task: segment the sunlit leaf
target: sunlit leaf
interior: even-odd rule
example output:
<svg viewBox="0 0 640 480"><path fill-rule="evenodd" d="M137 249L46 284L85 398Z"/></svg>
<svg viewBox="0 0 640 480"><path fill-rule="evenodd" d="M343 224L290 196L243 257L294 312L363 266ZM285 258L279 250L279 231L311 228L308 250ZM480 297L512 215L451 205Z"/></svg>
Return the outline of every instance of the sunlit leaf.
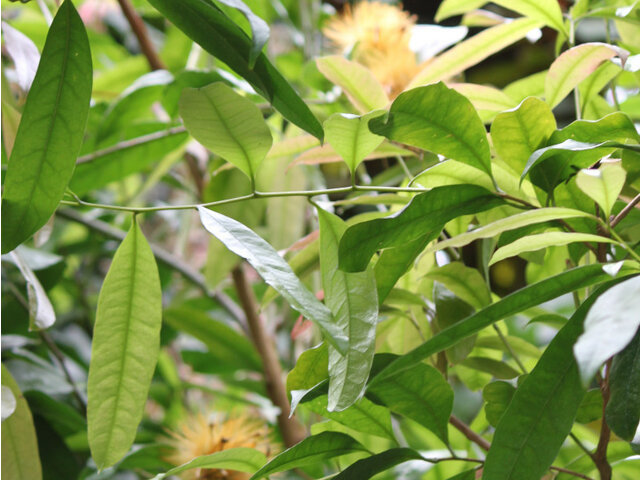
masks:
<svg viewBox="0 0 640 480"><path fill-rule="evenodd" d="M166 472L153 477L153 480L160 480L173 475L176 475L185 471L197 468L200 469L211 469L230 470L251 473L256 472L266 461L266 457L262 452L249 448L239 447L219 451L211 454L198 457L184 464L171 469Z"/></svg>
<svg viewBox="0 0 640 480"><path fill-rule="evenodd" d="M435 21L437 22L455 15L459 15L481 7L488 2L485 0L444 0L440 5L435 16Z"/></svg>
<svg viewBox="0 0 640 480"><path fill-rule="evenodd" d="M568 34L563 19L563 15L560 6L556 0L495 0L494 3L513 11L517 12L530 19L543 21L545 25L552 27L566 37Z"/></svg>
<svg viewBox="0 0 640 480"><path fill-rule="evenodd" d="M607 219L611 212L617 198L624 186L626 175L625 170L618 164L603 164L597 169L584 169L577 173L576 183L579 188L599 205Z"/></svg>
<svg viewBox="0 0 640 480"><path fill-rule="evenodd" d="M249 67L253 68L258 57L264 46L269 39L270 31L268 24L263 19L258 16L241 0L216 0L219 2L235 9L242 13L247 20L250 26L252 34L252 44L248 63Z"/></svg>
<svg viewBox="0 0 640 480"><path fill-rule="evenodd" d="M454 83L449 86L454 89L469 99L477 111L483 122L488 123L500 112L517 107L517 102L500 90L493 87L468 83Z"/></svg>

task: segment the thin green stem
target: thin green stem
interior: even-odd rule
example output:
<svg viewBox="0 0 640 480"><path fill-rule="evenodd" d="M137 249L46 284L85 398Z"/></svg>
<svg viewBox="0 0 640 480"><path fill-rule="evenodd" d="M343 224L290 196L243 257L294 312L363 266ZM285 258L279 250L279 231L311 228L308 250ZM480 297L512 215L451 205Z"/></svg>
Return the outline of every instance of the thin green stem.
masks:
<svg viewBox="0 0 640 480"><path fill-rule="evenodd" d="M504 345L519 367L524 374L528 374L527 370L510 344L507 339L497 325L493 324L492 326L498 335L501 341Z"/></svg>

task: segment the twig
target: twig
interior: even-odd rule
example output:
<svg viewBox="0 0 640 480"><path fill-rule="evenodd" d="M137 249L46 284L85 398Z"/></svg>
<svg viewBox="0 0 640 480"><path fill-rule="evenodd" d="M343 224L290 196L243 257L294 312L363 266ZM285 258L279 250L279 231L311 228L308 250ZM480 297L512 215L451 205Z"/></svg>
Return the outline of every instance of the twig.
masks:
<svg viewBox="0 0 640 480"><path fill-rule="evenodd" d="M606 408L610 398L609 380L609 376L612 363L612 359L610 359L606 362L605 371L605 375L600 384L603 402L602 418L600 436L596 450L592 458L597 467L600 474L601 480L611 480L612 476L612 470L607 458L607 449L611 432L606 421Z"/></svg>
<svg viewBox="0 0 640 480"><path fill-rule="evenodd" d="M471 441L479 446L482 450L488 451L490 447L490 443L471 429L471 428L459 419L453 415L451 415L448 422L466 436L470 441Z"/></svg>
<svg viewBox="0 0 640 480"><path fill-rule="evenodd" d="M567 469L560 467L554 466L550 466L549 469L577 477L577 478L581 478L585 480L594 480L593 478L583 474Z"/></svg>
<svg viewBox="0 0 640 480"><path fill-rule="evenodd" d="M613 228L623 219L627 216L630 211L640 202L640 194L639 194L631 200L613 219L610 223L610 227Z"/></svg>
<svg viewBox="0 0 640 480"><path fill-rule="evenodd" d="M258 308L256 299L241 265L233 269L232 274L233 281L241 304L246 316L251 337L262 360L266 388L270 399L280 410L278 417L278 423L285 445L291 447L303 439L306 435L304 428L294 417L289 417L290 405L285 386L282 379L282 371L279 359L274 343L265 330L262 320L258 314Z"/></svg>
<svg viewBox="0 0 640 480"><path fill-rule="evenodd" d="M164 64L157 54L149 38L146 27L143 21L129 1L130 0L118 0L118 3L132 30L138 41L141 50L148 62L152 70L157 70L166 69Z"/></svg>
<svg viewBox="0 0 640 480"><path fill-rule="evenodd" d="M523 374L529 373L510 344L497 325L493 324L492 326L497 333L501 341L515 361L521 370Z"/></svg>

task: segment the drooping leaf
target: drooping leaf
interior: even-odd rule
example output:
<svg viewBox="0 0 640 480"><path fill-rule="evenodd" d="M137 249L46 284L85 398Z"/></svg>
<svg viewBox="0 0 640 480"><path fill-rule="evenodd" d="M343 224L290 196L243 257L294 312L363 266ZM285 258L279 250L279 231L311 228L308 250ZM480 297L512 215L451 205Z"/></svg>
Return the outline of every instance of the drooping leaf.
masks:
<svg viewBox="0 0 640 480"><path fill-rule="evenodd" d="M563 36L567 37L568 35L563 19L563 15L557 0L544 0L540 1L532 0L496 0L495 3L513 11L517 12L530 19L538 20L560 32Z"/></svg>
<svg viewBox="0 0 640 480"><path fill-rule="evenodd" d="M252 40L214 4L203 0L184 0L177 3L172 0L150 0L151 4L189 37L211 54L219 59L247 81L257 92L270 102L284 117L321 140L323 136L322 126L293 88L270 62L264 53L259 53L252 67L251 60L253 45Z"/></svg>
<svg viewBox="0 0 640 480"><path fill-rule="evenodd" d="M598 169L584 169L577 173L576 184L582 191L593 199L600 207L606 218L610 215L616 200L624 185L626 177L626 173L620 164L604 164Z"/></svg>
<svg viewBox="0 0 640 480"><path fill-rule="evenodd" d="M599 67L602 62L617 56L625 59L628 54L623 50L608 44L592 42L594 43L585 43L571 48L561 54L550 66L545 82L545 100L552 108L557 105L581 82Z"/></svg>
<svg viewBox="0 0 640 480"><path fill-rule="evenodd" d="M342 220L320 208L317 209L320 227L320 258L322 281L326 304L332 312L335 324L350 343L345 356L329 345L329 376L328 411L345 410L363 395L373 359L375 347L375 335L378 313L378 304L373 268L359 272L348 273L339 269L338 250L340 240L347 227Z"/></svg>
<svg viewBox="0 0 640 480"><path fill-rule="evenodd" d="M38 445L32 417L30 409L17 384L4 364L1 367L1 380L3 388L8 387L16 402L15 412L2 422L2 446L1 475L7 479L25 479L42 480L42 470L38 450Z"/></svg>
<svg viewBox="0 0 640 480"><path fill-rule="evenodd" d="M335 348L341 353L346 354L348 341L341 330L336 325L330 310L320 302L316 298L302 283L293 272L291 268L269 244L251 230L242 224L221 214L202 207L198 207L201 221L206 230L220 240L231 251L244 258L258 271L265 281L279 292L289 303L292 307L309 319L315 322Z"/></svg>
<svg viewBox="0 0 640 480"><path fill-rule="evenodd" d="M611 276L603 270L603 265L595 264L575 268L523 288L507 296L460 322L440 332L412 351L392 361L376 374L370 381L370 387L388 377L394 377L399 373L410 369L422 360L451 346L465 338L502 319L572 291L605 281L610 280ZM617 273L621 276L634 271L634 266L625 266Z"/></svg>
<svg viewBox="0 0 640 480"><path fill-rule="evenodd" d="M553 339L536 365L515 392L513 398L498 424L484 467L483 478L487 480L539 480L554 460L561 446L571 429L576 414L585 392L581 385L577 366L572 353L572 346L580 334L583 321L589 309L596 299L605 289L599 289L584 302L568 322Z"/></svg>
<svg viewBox="0 0 640 480"><path fill-rule="evenodd" d="M606 243L618 243L614 240L604 236L575 232L544 232L546 233L525 236L511 243L496 250L488 264L492 265L506 258L519 255L522 253L534 251L554 246L566 245L577 242Z"/></svg>
<svg viewBox="0 0 640 480"><path fill-rule="evenodd" d="M573 348L583 382L587 384L606 360L624 349L633 338L640 325L640 276L625 281L616 285L601 295L595 302L589 311L584 322L584 331Z"/></svg>
<svg viewBox="0 0 640 480"><path fill-rule="evenodd" d="M179 111L187 129L193 137L210 150L233 164L241 170L254 182L258 168L271 148L272 136L258 107L250 100L237 94L233 89L220 81L199 89L188 88L184 90L180 99Z"/></svg>
<svg viewBox="0 0 640 480"><path fill-rule="evenodd" d="M407 88L411 88L432 83L450 78L464 71L468 68L479 63L483 60L506 47L522 39L532 30L540 27L542 22L532 19L522 18L487 29L462 42L439 56L427 65L416 76Z"/></svg>
<svg viewBox="0 0 640 480"><path fill-rule="evenodd" d="M325 77L336 85L341 87L347 97L354 106L361 114L365 114L377 109L385 108L388 104L389 100L382 86L369 70L364 66L340 56L327 56L316 59L316 64L318 69Z"/></svg>
<svg viewBox="0 0 640 480"><path fill-rule="evenodd" d="M360 223L349 227L341 239L339 253L340 267L346 271L360 271L365 269L372 255L379 249L402 246L409 242L427 236L430 232L439 231L449 221L454 218L487 210L503 203L501 199L483 188L471 185L451 185L453 186L440 187L418 195L403 209L392 216Z"/></svg>
<svg viewBox="0 0 640 480"><path fill-rule="evenodd" d="M383 142L384 138L369 131L368 123L370 119L380 116L383 112L381 111L375 111L366 115L360 116L356 116L338 113L331 116L324 122L323 126L325 130L326 140L341 157L345 162L353 175L358 165Z"/></svg>
<svg viewBox="0 0 640 480"><path fill-rule="evenodd" d="M388 115L370 120L369 127L372 132L386 137L391 140L415 146L453 159L477 168L491 176L490 152L484 125L470 101L461 94L441 83L415 88L399 95L392 104Z"/></svg>
<svg viewBox="0 0 640 480"><path fill-rule="evenodd" d="M268 40L270 35L270 30L268 25L263 19L258 16L241 0L215 0L221 3L237 10L243 14L247 20L250 26L252 34L252 44L249 57L248 66L253 68L258 57L264 46Z"/></svg>
<svg viewBox="0 0 640 480"><path fill-rule="evenodd" d="M7 253L26 240L49 220L63 196L75 166L76 156L80 149L88 114L92 82L92 69L90 48L84 25L71 1L67 0L61 5L49 30L36 75L28 95L6 173L2 203L2 253Z"/></svg>
<svg viewBox="0 0 640 480"><path fill-rule="evenodd" d="M636 332L634 339L619 353L614 357L609 378L610 399L607 405L605 414L607 423L613 432L620 437L628 441L632 441L637 430L640 419L640 332Z"/></svg>
<svg viewBox="0 0 640 480"><path fill-rule="evenodd" d="M368 392L394 412L401 414L417 422L437 435L443 442L447 443L448 435L447 427L453 404L453 391L440 372L433 367L423 364L416 364L413 368L386 378L369 387Z"/></svg>
<svg viewBox="0 0 640 480"><path fill-rule="evenodd" d="M266 463L266 456L261 452L250 448L238 447L219 451L208 455L199 456L184 464L171 469L164 473L155 476L152 480L160 480L195 468L204 469L220 469L237 471L249 473L254 473Z"/></svg>
<svg viewBox="0 0 640 480"><path fill-rule="evenodd" d="M301 467L352 453L366 450L362 445L351 437L343 433L327 431L307 438L276 456L253 475L250 480L258 480L274 473L291 469Z"/></svg>
<svg viewBox="0 0 640 480"><path fill-rule="evenodd" d="M154 256L135 218L129 232L116 252L100 292L94 330L88 381L88 434L92 457L100 469L113 465L127 452L133 443L138 425L142 418L148 392L158 356L162 318L162 303L160 281Z"/></svg>
<svg viewBox="0 0 640 480"><path fill-rule="evenodd" d="M332 478L334 480L346 480L353 479L366 480L397 465L408 461L425 459L415 450L408 448L393 448L360 460L351 465Z"/></svg>

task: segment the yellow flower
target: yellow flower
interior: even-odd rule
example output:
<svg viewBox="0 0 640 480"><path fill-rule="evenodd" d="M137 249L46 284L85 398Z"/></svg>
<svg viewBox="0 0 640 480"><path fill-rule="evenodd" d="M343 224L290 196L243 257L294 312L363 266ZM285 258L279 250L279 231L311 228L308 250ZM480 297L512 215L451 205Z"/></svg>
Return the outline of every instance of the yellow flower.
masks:
<svg viewBox="0 0 640 480"><path fill-rule="evenodd" d="M360 2L352 9L347 4L343 14L330 20L322 32L343 52L349 52L353 60L369 68L374 75L392 97L400 93L419 70L414 52L409 47L412 30L415 24L415 17L404 11L400 7L377 2Z"/></svg>
<svg viewBox="0 0 640 480"><path fill-rule="evenodd" d="M268 428L262 420L243 416L228 418L218 418L212 421L200 414L187 420L182 426L179 432L169 432L172 438L169 443L173 451L166 457L167 461L175 465L180 465L190 461L195 457L206 455L233 448L243 447L256 449L267 455L271 454L269 441L270 433ZM190 480L247 480L251 476L241 472L219 469L192 469L183 473L182 478Z"/></svg>

